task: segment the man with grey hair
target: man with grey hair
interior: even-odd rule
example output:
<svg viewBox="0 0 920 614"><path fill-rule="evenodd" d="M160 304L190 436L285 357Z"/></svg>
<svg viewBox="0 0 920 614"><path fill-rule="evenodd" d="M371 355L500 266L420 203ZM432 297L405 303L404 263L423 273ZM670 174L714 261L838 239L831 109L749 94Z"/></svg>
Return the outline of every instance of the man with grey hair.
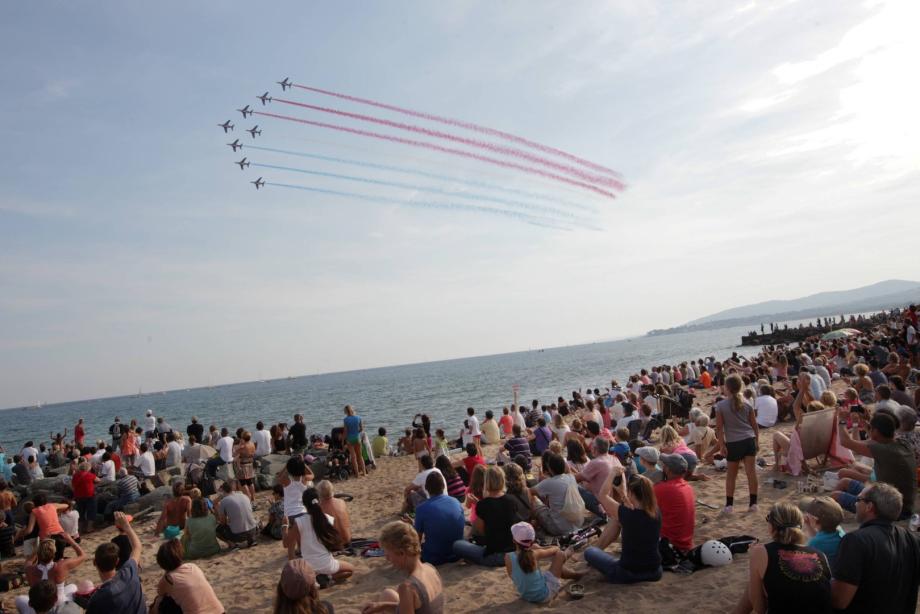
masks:
<svg viewBox="0 0 920 614"><path fill-rule="evenodd" d="M845 535L840 543L833 571L831 602L834 609L849 612L914 612L917 604L920 575L920 536L892 523L900 517L903 499L901 492L889 484L876 482L865 487L857 498L856 515L860 528Z"/></svg>

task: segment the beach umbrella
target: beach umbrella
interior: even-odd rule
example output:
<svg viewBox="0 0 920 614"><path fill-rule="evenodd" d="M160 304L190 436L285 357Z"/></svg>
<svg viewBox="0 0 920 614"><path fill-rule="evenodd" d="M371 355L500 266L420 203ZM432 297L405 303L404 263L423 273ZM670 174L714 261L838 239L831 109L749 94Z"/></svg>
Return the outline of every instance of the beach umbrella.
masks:
<svg viewBox="0 0 920 614"><path fill-rule="evenodd" d="M205 461L213 457L216 453L216 449L210 446L201 444L198 449L199 459L191 459L194 460Z"/></svg>
<svg viewBox="0 0 920 614"><path fill-rule="evenodd" d="M833 340L847 338L855 334L861 332L855 329L850 329L841 329L829 332L823 335L821 339L826 341L829 340Z"/></svg>

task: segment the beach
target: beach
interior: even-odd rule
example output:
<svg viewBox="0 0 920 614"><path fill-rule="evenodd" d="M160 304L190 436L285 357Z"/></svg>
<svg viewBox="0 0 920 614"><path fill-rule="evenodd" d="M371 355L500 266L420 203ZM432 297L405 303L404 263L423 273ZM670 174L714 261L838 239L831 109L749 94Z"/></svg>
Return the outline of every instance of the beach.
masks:
<svg viewBox="0 0 920 614"><path fill-rule="evenodd" d="M643 612L663 611L683 608L695 612L728 612L746 586L748 570L747 555L740 555L727 567L701 569L690 576L667 572L660 582L629 585L609 585L593 569L580 581L585 587L585 598L575 602L563 590L551 605L532 605L518 598L503 568L489 568L457 563L439 566L445 589L447 612L511 612L576 607L583 612L604 612L620 608ZM287 555L279 542L263 540L253 548L227 552L196 562L202 569L229 613L270 612L275 588ZM335 483L336 492L351 494L355 499L348 504L354 537L376 538L382 525L399 517L402 489L416 475L416 462L412 456L382 458L368 477ZM764 517L771 504L779 499L796 501L804 496L795 491L796 478L784 476L790 486L781 490L760 483L760 512L748 514L744 505L736 506L736 511L728 517L718 517L724 501L724 475L709 466L699 470L713 479L691 482L698 500L718 509L697 505L695 543L735 535L752 535L762 540L770 539ZM357 567L353 578L320 592L322 598L334 604L336 612L357 612L382 589L397 585L403 578L382 558L345 557ZM135 523L143 544L142 573L145 596L152 602L161 573L154 558L160 539L152 533L156 520L156 513ZM98 544L116 535L110 526L83 539L83 546L90 554ZM72 577L73 581L86 578L98 581L89 560ZM707 408L716 394L716 389L698 391L697 405ZM770 451L774 428L760 431L761 453ZM269 503L270 491L257 493L258 516L264 516ZM737 494L741 500L748 491L743 477L739 477ZM22 589L3 595L4 605L12 605L12 595L24 593ZM578 554L571 565L577 569L587 569ZM498 446L485 446L486 457L493 458ZM781 476L766 470L758 472L761 479ZM853 515L847 515L846 529L855 527ZM778 427L787 432L793 426L787 422ZM835 392L843 388L843 382L835 382ZM610 551L616 554L620 545L614 543Z"/></svg>

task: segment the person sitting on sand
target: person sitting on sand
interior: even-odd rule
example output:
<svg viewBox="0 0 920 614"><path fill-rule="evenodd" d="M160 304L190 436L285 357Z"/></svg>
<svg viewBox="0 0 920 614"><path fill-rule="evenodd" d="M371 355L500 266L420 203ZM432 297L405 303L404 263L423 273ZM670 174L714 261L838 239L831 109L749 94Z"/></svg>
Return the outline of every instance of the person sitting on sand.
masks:
<svg viewBox="0 0 920 614"><path fill-rule="evenodd" d="M461 503L465 500L467 488L462 478L447 456L442 455L437 457L435 462L435 466L441 473L446 483L447 495L456 499ZM475 451L475 446L471 444L471 446Z"/></svg>
<svg viewBox="0 0 920 614"><path fill-rule="evenodd" d="M507 575L511 578L519 596L527 602L542 604L551 603L561 589L561 579L577 579L584 575L565 569L564 564L573 552L571 548L565 551L560 550L557 546L539 547L535 540L536 536L533 526L526 522L520 522L510 527L516 551L505 555L505 567ZM549 571L540 570L539 561L550 557L552 561Z"/></svg>
<svg viewBox="0 0 920 614"><path fill-rule="evenodd" d="M472 442L466 446L465 451L467 455L456 466L458 472L462 469L463 473L459 474L467 484L469 482L469 478L472 474L474 469L477 465L486 465L486 460L482 455L477 447Z"/></svg>
<svg viewBox="0 0 920 614"><path fill-rule="evenodd" d="M386 612L414 612L420 614L440 614L444 612L445 600L442 581L437 569L431 565L420 560L421 548L418 535L411 527L401 522L396 521L386 524L382 529L379 542L384 551L386 558L394 568L407 574L406 580L398 585L396 589L385 589L376 600L366 604L362 609L362 614L374 614Z"/></svg>
<svg viewBox="0 0 920 614"><path fill-rule="evenodd" d="M478 503L484 496L484 487L487 465L479 465L475 466L468 485L464 505L466 509L470 510L469 521L473 528L473 535L477 535L475 528L476 512L476 507Z"/></svg>
<svg viewBox="0 0 920 614"><path fill-rule="evenodd" d="M437 565L458 560L458 556L453 551L453 543L464 538L465 519L462 507L456 499L445 494L445 485L443 477L437 473L430 473L426 479L426 489L430 495L429 499L421 503L416 510L414 525L415 529L423 540L421 557L424 562Z"/></svg>
<svg viewBox="0 0 920 614"><path fill-rule="evenodd" d="M184 562L184 549L179 539L171 539L161 544L156 556L157 563L165 573L157 585L157 599L151 609L151 614L174 612L177 606L183 614L223 614L225 610L203 572L196 564Z"/></svg>
<svg viewBox="0 0 920 614"><path fill-rule="evenodd" d="M827 496L819 496L806 503L804 510L804 527L810 538L807 545L824 553L828 560L829 565L833 568L840 543L845 534L840 525L843 519L843 510L835 500Z"/></svg>
<svg viewBox="0 0 920 614"><path fill-rule="evenodd" d="M515 520L515 504L505 492L505 478L502 468L492 465L485 469L484 491L483 498L476 503L476 518L472 522L474 534L482 536L481 545L460 539L453 544L453 552L472 564L495 567L504 565L504 554L513 550L510 528Z"/></svg>
<svg viewBox="0 0 920 614"><path fill-rule="evenodd" d="M309 563L302 559L295 559L287 562L282 571L280 579L277 585L273 609L273 614L334 614L334 607L328 602L319 600L315 571Z"/></svg>
<svg viewBox="0 0 920 614"><path fill-rule="evenodd" d="M220 552L220 545L217 540L217 519L208 509L205 498L196 498L192 500L191 515L187 520L184 532L182 537L184 554L184 559L191 560L210 557Z"/></svg>
<svg viewBox="0 0 920 614"><path fill-rule="evenodd" d="M269 507L267 520L264 524L261 534L276 540L280 540L282 533L281 525L287 520L284 514L284 492L283 487L279 484L275 484L272 489L272 502Z"/></svg>
<svg viewBox="0 0 920 614"><path fill-rule="evenodd" d="M303 492L302 502L307 513L296 517L285 527L284 542L290 554L299 545L301 557L309 563L318 574L321 586L328 584L330 579L337 582L343 581L353 574L354 568L351 564L334 558L332 553L342 548L341 537L333 525L334 518L324 513L319 504L319 496L315 488L310 488Z"/></svg>
<svg viewBox="0 0 920 614"><path fill-rule="evenodd" d="M343 500L335 497L335 490L333 484L327 480L323 480L316 484L316 489L319 496L320 506L326 514L333 518L333 525L341 538L343 548L348 546L352 539L350 518L346 502Z"/></svg>
<svg viewBox="0 0 920 614"><path fill-rule="evenodd" d="M183 482L177 479L172 485L172 498L165 503L162 512L154 529L154 533L162 533L167 527L172 526L178 527L181 530L185 528L186 522L191 510L191 499L185 494L185 490Z"/></svg>
<svg viewBox="0 0 920 614"><path fill-rule="evenodd" d="M561 456L548 452L542 458L544 479L531 489L532 494L540 500L535 503L535 517L541 528L549 535L558 536L564 535L580 527L584 518L577 519L566 513L566 502L568 490L573 488L577 490L577 484L574 477L566 472L566 465Z"/></svg>
<svg viewBox="0 0 920 614"><path fill-rule="evenodd" d="M71 600L77 589L76 584L66 584L67 579L71 572L84 562L87 557L78 544L74 544L75 558L63 559L55 562L56 546L54 540L46 539L40 541L36 552L37 556L36 564L25 566L25 576L29 586L34 586L43 580L49 580L55 583L57 598L57 603L62 604ZM28 597L22 595L15 598L16 606L21 614L26 614L33 611L30 606Z"/></svg>
<svg viewBox="0 0 920 614"><path fill-rule="evenodd" d="M679 454L661 454L660 461L665 478L654 486L654 491L661 517L661 536L667 538L678 551L685 553L692 549L695 524L695 493L684 477L688 471L686 458Z"/></svg>
<svg viewBox="0 0 920 614"><path fill-rule="evenodd" d="M97 548L94 555L94 562L102 582L93 593L86 608L86 614L144 614L148 612L139 574L139 566L143 547L141 541L122 512L115 512L115 526L127 535L131 545L131 558L127 561L122 561L119 568L119 549L116 544L109 542L102 543Z"/></svg>
<svg viewBox="0 0 920 614"><path fill-rule="evenodd" d="M695 470L699 462L697 455L678 434L676 430L670 425L666 425L661 428L659 449L662 454L677 454L683 457L687 463L687 469L683 478L690 481L700 480L708 481L708 476L695 475Z"/></svg>
<svg viewBox="0 0 920 614"><path fill-rule="evenodd" d="M433 472L441 473L438 469L434 467L434 461L431 456L425 455L420 460L422 468L409 485L404 489L404 497L403 512L407 513L411 512L423 501L428 498L428 494L424 486L428 475Z"/></svg>
<svg viewBox="0 0 920 614"><path fill-rule="evenodd" d="M532 457L531 451L528 439L522 436L523 431L521 426L516 423L513 427L513 436L505 442L503 447L512 460L519 455L524 456L527 460L527 465L525 469L529 471L531 467Z"/></svg>
<svg viewBox="0 0 920 614"><path fill-rule="evenodd" d="M248 496L241 491L239 482L234 479L226 481L221 487L222 497L217 507L218 525L216 529L216 534L219 539L227 543L230 548L245 542L249 548L254 545L258 534L259 526L253 515L252 503Z"/></svg>
<svg viewBox="0 0 920 614"><path fill-rule="evenodd" d="M588 548L584 553L585 562L602 573L608 582L622 584L660 580L662 576L661 557L659 550L661 518L651 481L642 476L636 476L629 480L621 479L619 487L619 497L623 504L619 503L610 496L611 484L601 493L600 501L610 520L604 529L596 545ZM622 531L622 547L620 559L616 559L603 550L617 539ZM617 469L620 476L625 478L622 469Z"/></svg>
<svg viewBox="0 0 920 614"><path fill-rule="evenodd" d="M503 468L505 474L506 488L506 493L513 502L515 507L515 522L531 522L534 517L534 508L533 497L528 487L522 468L516 463L505 464Z"/></svg>
<svg viewBox="0 0 920 614"><path fill-rule="evenodd" d="M604 518L604 514L598 502L597 496L600 492L605 482L612 479L613 468L622 465L616 457L608 453L610 444L608 440L603 438L597 438L594 442L595 457L585 464L581 471L574 472L574 478L579 484L578 489L586 508L594 514Z"/></svg>
<svg viewBox="0 0 920 614"><path fill-rule="evenodd" d="M822 552L805 545L806 537L802 530L803 518L799 508L789 502L776 502L772 507L766 519L773 541L766 544L755 544L750 549L750 570L748 588L733 612L737 614L746 614L750 612L802 612L831 613L831 572L826 558Z"/></svg>
<svg viewBox="0 0 920 614"><path fill-rule="evenodd" d="M786 465L783 461L788 453L791 443L791 437L777 430L773 435L774 467L779 470L789 472L791 468ZM826 407L819 401L813 401L809 403L804 407L799 407L802 395L800 394L797 398L794 405L794 410L795 419L794 430L800 432L804 414L823 410ZM802 470L807 471L807 466L803 460Z"/></svg>

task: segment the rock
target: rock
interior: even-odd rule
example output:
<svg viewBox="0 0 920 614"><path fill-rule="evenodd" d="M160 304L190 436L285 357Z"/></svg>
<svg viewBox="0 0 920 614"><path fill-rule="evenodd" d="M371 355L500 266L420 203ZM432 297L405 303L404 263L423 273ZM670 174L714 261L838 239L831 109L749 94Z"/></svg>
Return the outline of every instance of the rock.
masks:
<svg viewBox="0 0 920 614"><path fill-rule="evenodd" d="M142 496L135 502L129 505L136 506L136 511L148 507L152 507L157 510L162 509L164 502L171 497L171 489L167 486L161 486L156 488L151 492ZM127 508L126 508L127 513L134 513Z"/></svg>
<svg viewBox="0 0 920 614"><path fill-rule="evenodd" d="M166 486L171 485L173 478L177 477L181 478L184 474L185 465L181 464L180 465L167 468L156 473L154 477L154 483L158 486Z"/></svg>
<svg viewBox="0 0 920 614"><path fill-rule="evenodd" d="M259 473L255 475L254 482L257 490L268 490L272 489L276 481L275 477L267 474Z"/></svg>
<svg viewBox="0 0 920 614"><path fill-rule="evenodd" d="M274 476L283 469L290 458L290 456L279 454L270 454L262 457L259 462L260 462L259 472L266 475Z"/></svg>

